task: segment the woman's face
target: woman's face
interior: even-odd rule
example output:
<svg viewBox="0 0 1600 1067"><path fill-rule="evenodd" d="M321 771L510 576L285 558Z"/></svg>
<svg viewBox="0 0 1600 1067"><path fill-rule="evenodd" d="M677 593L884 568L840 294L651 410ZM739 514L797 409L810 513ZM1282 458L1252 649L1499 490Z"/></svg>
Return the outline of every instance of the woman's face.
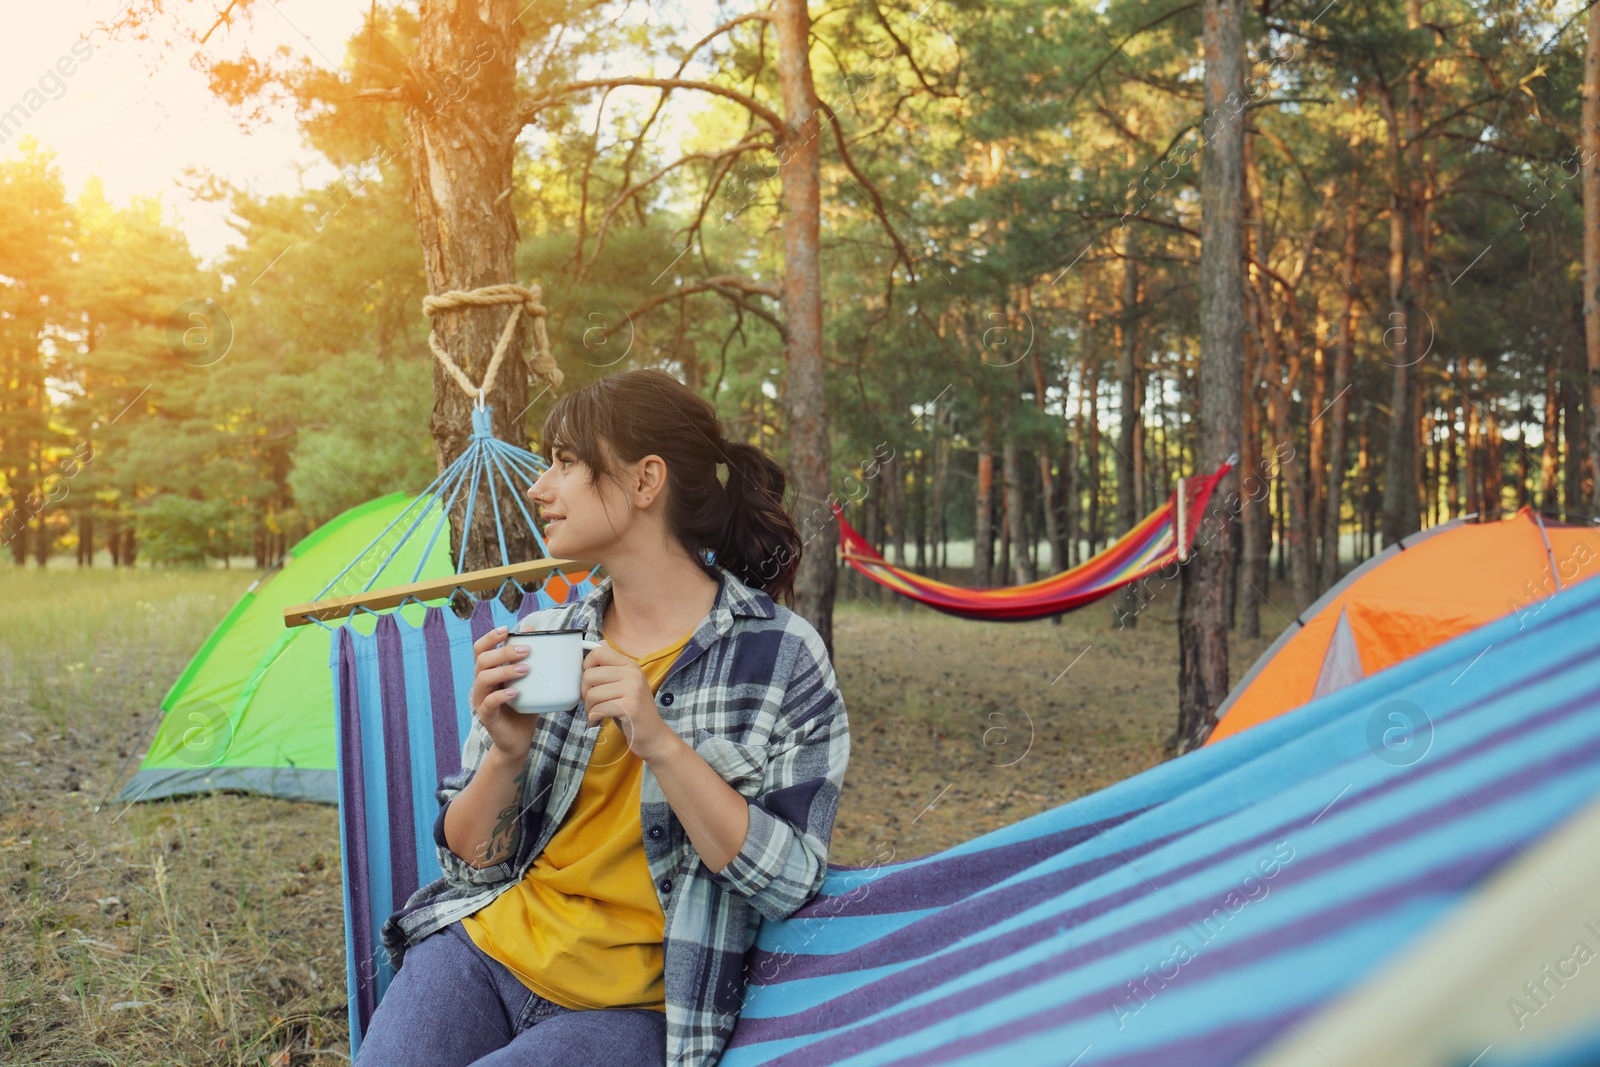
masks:
<svg viewBox="0 0 1600 1067"><path fill-rule="evenodd" d="M602 562L634 524L636 508L626 492L609 477L591 484L591 468L568 449L560 448L550 458L550 465L527 491L528 498L538 509L537 517L552 557Z"/></svg>
<svg viewBox="0 0 1600 1067"><path fill-rule="evenodd" d="M609 527L602 505L599 485L590 485L591 469L569 450L561 448L552 455L549 466L528 490L528 498L538 509L537 518L552 556L566 558L584 558L577 554L577 547L592 540L592 527L597 522Z"/></svg>

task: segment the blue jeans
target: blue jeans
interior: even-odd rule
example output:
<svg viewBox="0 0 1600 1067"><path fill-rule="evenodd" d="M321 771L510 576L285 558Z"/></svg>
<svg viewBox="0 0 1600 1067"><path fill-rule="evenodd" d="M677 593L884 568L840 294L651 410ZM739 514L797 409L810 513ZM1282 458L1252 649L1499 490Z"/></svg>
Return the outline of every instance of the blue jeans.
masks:
<svg viewBox="0 0 1600 1067"><path fill-rule="evenodd" d="M572 1010L534 994L505 966L480 950L458 920L407 949L403 962L370 1021L353 1067L616 1067L666 1063L665 1012L643 1009Z"/></svg>

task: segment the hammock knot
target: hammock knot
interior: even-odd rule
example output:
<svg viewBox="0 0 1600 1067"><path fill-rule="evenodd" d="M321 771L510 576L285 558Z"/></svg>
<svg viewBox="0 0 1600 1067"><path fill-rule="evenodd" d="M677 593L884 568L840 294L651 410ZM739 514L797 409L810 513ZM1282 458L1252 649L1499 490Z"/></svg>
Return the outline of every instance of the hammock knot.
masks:
<svg viewBox="0 0 1600 1067"><path fill-rule="evenodd" d="M546 327L548 311L540 302L541 290L537 284L526 287L508 283L488 286L466 291L454 290L423 296L422 311L430 319L441 313L469 308L509 304L514 306L498 339L481 385L475 385L439 342L435 331L430 329L428 344L434 356L467 394L477 402L492 389L497 373L510 347L519 315L526 314L531 320L534 343L532 350L522 353L531 380L544 379L551 391L559 391L564 377L552 354Z"/></svg>

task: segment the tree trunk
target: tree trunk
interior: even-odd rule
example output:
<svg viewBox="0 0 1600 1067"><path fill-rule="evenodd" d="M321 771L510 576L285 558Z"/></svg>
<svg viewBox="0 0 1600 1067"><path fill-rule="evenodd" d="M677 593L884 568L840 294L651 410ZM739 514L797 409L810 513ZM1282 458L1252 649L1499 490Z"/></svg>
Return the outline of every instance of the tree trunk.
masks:
<svg viewBox="0 0 1600 1067"><path fill-rule="evenodd" d="M1367 420L1362 419L1358 449L1356 511L1360 525L1357 540L1357 550L1358 562L1370 557L1373 536L1371 514L1372 476L1369 445L1369 429Z"/></svg>
<svg viewBox="0 0 1600 1067"><path fill-rule="evenodd" d="M911 565L910 554L913 540L909 517L907 477L909 470L896 471L892 469L886 473L890 513L891 535L895 550L895 561L898 566L908 569ZM910 597L894 596L893 600L901 612L910 612L916 603Z"/></svg>
<svg viewBox="0 0 1600 1067"><path fill-rule="evenodd" d="M1075 566L1080 560L1079 540L1080 536L1079 523L1081 493L1078 457L1082 454L1081 439L1083 421L1083 382L1080 378L1079 399L1079 414L1075 420L1071 420L1064 436L1062 465L1063 477L1065 482L1064 505L1065 534L1068 566ZM1070 392L1067 388L1063 398L1063 413L1065 417ZM1070 386L1070 371L1066 385Z"/></svg>
<svg viewBox="0 0 1600 1067"><path fill-rule="evenodd" d="M933 441L934 469L931 491L932 526L934 541L934 571L930 572L940 579L944 579L943 570L947 565L947 541L944 515L945 505L945 490L949 475L949 444L944 434L939 433L942 413L934 427L935 436Z"/></svg>
<svg viewBox="0 0 1600 1067"><path fill-rule="evenodd" d="M1446 409L1448 416L1447 430L1446 499L1449 518L1456 518L1462 513L1460 480L1461 476L1460 452L1461 446L1459 424L1464 427L1465 411L1459 403L1460 399L1453 388L1447 396ZM1445 374L1449 374L1448 363Z"/></svg>
<svg viewBox="0 0 1600 1067"><path fill-rule="evenodd" d="M1448 402L1448 396L1441 395L1439 403L1430 423L1433 463L1432 480L1430 486L1430 507L1436 516L1430 524L1441 523L1449 518L1446 507L1444 491L1448 458L1445 453L1448 425L1452 415Z"/></svg>
<svg viewBox="0 0 1600 1067"><path fill-rule="evenodd" d="M1126 533L1138 521L1136 482L1143 472L1135 469L1134 461L1136 430L1140 415L1137 384L1136 347L1133 319L1136 313L1137 273L1133 257L1133 227L1127 225L1122 232L1122 279L1120 312L1115 329L1118 348L1119 415L1117 470L1117 534Z"/></svg>
<svg viewBox="0 0 1600 1067"><path fill-rule="evenodd" d="M1438 458L1438 425L1430 404L1426 412L1422 416L1422 452L1427 463L1427 477L1422 480L1422 498L1426 503L1425 511L1427 525L1431 526L1438 522L1437 506L1439 473Z"/></svg>
<svg viewBox="0 0 1600 1067"><path fill-rule="evenodd" d="M1236 626L1235 620L1239 579L1241 571L1240 563L1243 552L1243 527L1239 521L1232 521L1228 523L1229 565L1224 577L1224 616L1227 630L1232 631Z"/></svg>
<svg viewBox="0 0 1600 1067"><path fill-rule="evenodd" d="M1527 434L1528 423L1521 418L1519 411L1518 428L1517 466L1518 464L1517 509L1531 505L1532 499L1529 479L1531 472L1527 447L1528 443Z"/></svg>
<svg viewBox="0 0 1600 1067"><path fill-rule="evenodd" d="M1032 563L1028 550L1029 539L1025 530L1024 489L1022 482L1020 457L1017 443L1008 440L1004 447L1004 462L1009 540L1012 546L1010 580L1012 585L1022 585L1033 581Z"/></svg>
<svg viewBox="0 0 1600 1067"><path fill-rule="evenodd" d="M1028 548L1030 580L1037 580L1041 575L1041 560L1040 543L1042 532L1039 527L1041 520L1039 510L1034 506L1037 503L1025 477L1023 484L1025 498L1030 502L1024 514ZM1024 457L1024 464L1028 465L1026 461L1029 457Z"/></svg>
<svg viewBox="0 0 1600 1067"><path fill-rule="evenodd" d="M1583 487L1585 468L1584 456L1586 437L1584 426L1583 397L1584 390L1577 383L1583 380L1585 366L1575 352L1563 376L1571 385L1563 389L1565 434L1567 439L1567 458L1564 467L1562 509L1563 521L1583 521Z"/></svg>
<svg viewBox="0 0 1600 1067"><path fill-rule="evenodd" d="M1242 100L1243 24L1240 0L1203 0L1204 109L1208 122L1201 173L1200 400L1196 454L1198 471L1211 471L1239 449L1244 303L1242 229L1244 115L1225 112L1226 102ZM1215 725L1214 711L1227 694L1229 671L1225 588L1232 556L1226 500L1239 484L1236 467L1219 483L1201 520L1195 553L1181 570L1179 598L1179 716L1168 750L1179 755L1201 745Z"/></svg>
<svg viewBox="0 0 1600 1067"><path fill-rule="evenodd" d="M414 204L429 292L434 294L520 281L516 269L517 224L509 196L517 131L516 56L521 30L515 18L520 5L509 0L439 0L418 23L418 46L408 64L412 83L423 88L457 76L458 70L477 69L469 96L454 107L409 109L408 118ZM496 342L514 305L462 308L437 315L432 321L442 347L476 384L482 382ZM492 428L496 438L519 443L526 441L525 416L529 404L528 380L521 357L531 337L529 317L521 314L511 348L484 402L493 409ZM469 440L474 401L436 360L433 377L434 402L430 423L440 472L464 450ZM466 494L461 494L450 512L452 558L456 558L465 537L464 571L501 564L493 505L489 493L479 492L474 516L466 516ZM508 493L498 495L508 552L513 561L535 557L538 545Z"/></svg>
<svg viewBox="0 0 1600 1067"><path fill-rule="evenodd" d="M1045 523L1045 535L1050 547L1049 574L1056 574L1066 570L1063 536L1060 522L1058 482L1052 472L1052 461L1048 451L1040 451L1037 455L1037 463L1039 471Z"/></svg>
<svg viewBox="0 0 1600 1067"><path fill-rule="evenodd" d="M897 566L904 567L908 566L903 479L886 473L884 479L884 491L886 506L886 543L893 548L892 556L887 552Z"/></svg>
<svg viewBox="0 0 1600 1067"><path fill-rule="evenodd" d="M1293 397L1300 391L1302 364L1298 346L1291 341L1288 354L1284 352L1281 334L1284 325L1275 316L1269 279L1258 269L1249 275L1253 283L1249 290L1261 345L1262 365L1272 445L1267 461L1276 467L1275 488L1278 494L1277 524L1279 531L1278 577L1283 579L1288 561L1297 614L1313 600L1311 547L1308 543L1309 528L1304 481L1305 462L1296 444L1291 418ZM1263 205L1260 200L1258 183L1251 180L1246 200L1254 232L1257 261L1265 254L1266 235ZM1246 176L1253 176L1254 165L1246 141Z"/></svg>
<svg viewBox="0 0 1600 1067"><path fill-rule="evenodd" d="M917 461L911 471L917 488L914 495L917 500L917 571L921 574L928 574L928 470L931 460L927 449L917 450Z"/></svg>
<svg viewBox="0 0 1600 1067"><path fill-rule="evenodd" d="M1600 164L1600 5L1591 5L1588 9L1581 119L1581 159L1590 161L1582 169L1584 287L1582 304L1585 324L1586 358L1589 403L1588 442L1588 461L1593 481L1587 511L1592 516L1600 516L1600 177L1595 170Z"/></svg>
<svg viewBox="0 0 1600 1067"><path fill-rule="evenodd" d="M880 494L876 492L868 492L862 504L861 523L857 528L872 547L877 550L876 530L880 508ZM860 599L876 603L882 598L878 595L884 588L877 583L868 581L859 584L850 578Z"/></svg>
<svg viewBox="0 0 1600 1067"><path fill-rule="evenodd" d="M1010 519L1008 503L1009 489L1006 478L1003 445L1002 450L1002 471L1000 492L998 496L1001 503L998 525L999 531L999 542L998 557L991 580L995 586L1003 585L1011 568L1011 553L1012 543Z"/></svg>
<svg viewBox="0 0 1600 1067"><path fill-rule="evenodd" d="M1255 386L1261 379L1262 346L1255 316L1248 316L1245 323L1243 380L1250 385L1241 390L1241 462L1239 470L1244 472L1240 482L1241 505L1237 520L1241 528L1239 540L1239 564L1234 574L1234 601L1230 619L1244 638L1255 639L1261 635L1261 610L1269 575L1270 530L1272 519L1267 493L1260 488L1269 475L1261 455L1262 417L1261 402Z"/></svg>
<svg viewBox="0 0 1600 1067"><path fill-rule="evenodd" d="M1550 352L1546 368L1546 395L1542 431L1544 443L1541 465L1540 509L1553 516L1559 509L1558 469L1561 431L1560 423L1559 382L1557 372L1557 356Z"/></svg>
<svg viewBox="0 0 1600 1067"><path fill-rule="evenodd" d="M1086 363L1086 402L1088 406L1088 416L1085 427L1087 442L1086 450L1088 490L1087 532L1090 556L1099 553L1102 528L1101 497L1100 430L1098 420L1099 381L1097 365L1091 360Z"/></svg>
<svg viewBox="0 0 1600 1067"><path fill-rule="evenodd" d="M869 526L869 538L876 553L887 559L889 551L887 541L887 504L882 493L878 493L875 498L876 505L872 513L873 519ZM882 585L876 588L883 589Z"/></svg>
<svg viewBox="0 0 1600 1067"><path fill-rule="evenodd" d="M1497 518L1503 513L1503 440L1498 419L1495 415L1493 407L1489 405L1486 409L1484 464L1485 483L1484 492L1486 517Z"/></svg>
<svg viewBox="0 0 1600 1067"><path fill-rule="evenodd" d="M1150 375L1150 380L1155 389L1152 431L1155 449L1155 464L1157 483L1165 492L1174 488L1170 464L1170 443L1169 432L1171 424L1168 415L1165 401L1166 393L1166 376L1160 364L1158 354L1157 362Z"/></svg>
<svg viewBox="0 0 1600 1067"><path fill-rule="evenodd" d="M1124 224L1121 241L1122 272L1119 314L1116 327L1119 356L1119 418L1117 472L1117 534L1125 534L1138 522L1140 489L1144 471L1138 460L1139 427L1142 404L1142 392L1138 387L1140 372L1137 366L1134 320L1137 311L1138 277L1135 259L1135 228ZM1112 609L1112 620L1123 627L1137 627L1139 591L1135 584L1123 586Z"/></svg>
<svg viewBox="0 0 1600 1067"><path fill-rule="evenodd" d="M1136 519L1142 519L1154 505L1149 499L1149 494L1156 490L1151 482L1147 460L1147 434L1143 416L1146 399L1146 389L1144 360L1136 354L1134 402L1133 468L1137 475L1134 484L1134 512Z"/></svg>
<svg viewBox="0 0 1600 1067"><path fill-rule="evenodd" d="M1311 495L1311 470L1307 458L1309 444L1305 453L1298 448L1283 462L1283 493L1286 506L1283 519L1291 583L1295 600L1296 615L1309 606L1315 598L1313 526L1309 502ZM1303 362L1296 346L1288 361L1288 385L1291 395L1302 391ZM1295 445L1293 424L1284 427L1278 441L1284 445ZM1284 407L1287 412L1289 404L1286 396Z"/></svg>
<svg viewBox="0 0 1600 1067"><path fill-rule="evenodd" d="M1414 473L1417 464L1416 367L1426 350L1431 336L1420 310L1417 283L1424 269L1421 237L1427 225L1421 197L1424 166L1422 132L1423 77L1420 67L1408 74L1402 133L1392 107L1388 107L1393 185L1391 207L1390 271L1391 329L1386 332L1392 357L1391 415L1384 481L1383 532L1386 546L1420 529L1418 490ZM1414 31L1422 28L1420 0L1405 0L1407 27Z"/></svg>
<svg viewBox="0 0 1600 1067"><path fill-rule="evenodd" d="M1043 504L1046 538L1050 547L1050 573L1055 574L1065 570L1060 524L1056 506L1056 483L1052 473L1052 460L1048 447L1042 445L1036 452ZM1036 354L1029 358L1034 382L1035 405L1041 416L1045 415L1047 390L1044 377L1042 358Z"/></svg>
<svg viewBox="0 0 1600 1067"><path fill-rule="evenodd" d="M1277 468L1277 475L1273 483L1275 546L1277 551L1275 580L1280 583L1284 581L1286 574L1285 564L1287 539L1285 529L1285 520L1286 512L1284 496L1284 489L1287 466L1279 464Z"/></svg>
<svg viewBox="0 0 1600 1067"><path fill-rule="evenodd" d="M790 425L789 469L798 493L818 499L827 498L831 453L825 386L819 256L820 234L819 110L809 60L811 20L805 0L776 0L773 12L778 72L786 126L780 171L784 253L783 300L787 332L784 340ZM823 523L813 548L803 554L797 578L794 610L814 626L832 655L832 621L838 542L837 523Z"/></svg>
<svg viewBox="0 0 1600 1067"><path fill-rule="evenodd" d="M1334 371L1334 399L1328 415L1330 419L1322 565L1319 585L1322 590L1330 588L1340 580L1339 556L1341 497L1347 463L1347 433L1351 407L1350 392L1353 369L1355 316L1359 241L1359 204L1353 195L1346 211L1343 257L1344 284L1342 288Z"/></svg>
<svg viewBox="0 0 1600 1067"><path fill-rule="evenodd" d="M1479 441L1481 430L1479 418L1479 405L1471 400L1468 360L1466 356L1457 359L1457 391L1463 397L1464 413L1464 440L1465 504L1468 513L1482 516L1483 506L1480 490Z"/></svg>
<svg viewBox="0 0 1600 1067"><path fill-rule="evenodd" d="M1332 361L1329 350L1335 339L1330 336L1331 326L1319 305L1315 325L1310 404L1304 414L1317 421L1308 424L1306 457L1302 477L1306 502L1307 526L1303 535L1307 554L1308 580L1313 598L1320 592L1317 582L1320 558L1319 543L1323 528L1323 509L1325 481L1327 425L1322 421L1325 414L1332 375Z"/></svg>
<svg viewBox="0 0 1600 1067"><path fill-rule="evenodd" d="M993 459L990 422L985 411L982 417L982 433L977 461L977 489L975 503L973 549L973 587L978 588L992 587L991 568L994 544L993 505ZM987 409L987 396L980 402L983 408Z"/></svg>

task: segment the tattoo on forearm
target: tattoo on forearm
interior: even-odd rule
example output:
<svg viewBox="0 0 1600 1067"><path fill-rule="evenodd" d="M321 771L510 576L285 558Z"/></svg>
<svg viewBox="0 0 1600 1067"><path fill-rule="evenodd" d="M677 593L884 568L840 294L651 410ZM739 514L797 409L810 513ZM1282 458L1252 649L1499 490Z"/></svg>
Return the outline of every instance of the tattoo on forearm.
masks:
<svg viewBox="0 0 1600 1067"><path fill-rule="evenodd" d="M527 771L525 766L513 779L513 801L499 812L496 823L489 840L483 847L481 854L486 863L496 861L511 847L515 837L519 818L524 809L521 802L523 786L527 777Z"/></svg>

